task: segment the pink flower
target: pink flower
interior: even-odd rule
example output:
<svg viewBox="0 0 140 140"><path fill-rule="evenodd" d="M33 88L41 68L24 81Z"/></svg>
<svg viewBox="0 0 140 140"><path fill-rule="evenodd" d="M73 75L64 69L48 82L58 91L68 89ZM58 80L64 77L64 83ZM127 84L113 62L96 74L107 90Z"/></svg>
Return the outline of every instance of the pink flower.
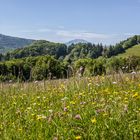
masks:
<svg viewBox="0 0 140 140"><path fill-rule="evenodd" d="M82 119L80 114L77 114L75 117L75 119L80 120Z"/></svg>

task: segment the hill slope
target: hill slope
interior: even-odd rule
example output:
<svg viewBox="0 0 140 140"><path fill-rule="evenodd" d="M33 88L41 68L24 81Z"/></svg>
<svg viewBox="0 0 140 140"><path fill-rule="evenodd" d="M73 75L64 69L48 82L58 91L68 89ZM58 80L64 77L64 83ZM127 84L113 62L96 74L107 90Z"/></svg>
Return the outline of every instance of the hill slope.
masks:
<svg viewBox="0 0 140 140"><path fill-rule="evenodd" d="M34 42L30 45L26 47L17 49L11 52L10 55L13 58L21 58L31 56L35 56L48 55L55 56L57 58L61 57L65 57L66 53L67 47L65 44L57 43L55 43L43 40L38 40L40 41L36 41Z"/></svg>
<svg viewBox="0 0 140 140"><path fill-rule="evenodd" d="M118 57L123 57L136 56L140 56L140 45L136 45L128 49L123 53L118 55Z"/></svg>
<svg viewBox="0 0 140 140"><path fill-rule="evenodd" d="M4 53L10 50L17 49L17 48L21 48L30 44L35 40L21 38L8 36L0 34L0 53Z"/></svg>

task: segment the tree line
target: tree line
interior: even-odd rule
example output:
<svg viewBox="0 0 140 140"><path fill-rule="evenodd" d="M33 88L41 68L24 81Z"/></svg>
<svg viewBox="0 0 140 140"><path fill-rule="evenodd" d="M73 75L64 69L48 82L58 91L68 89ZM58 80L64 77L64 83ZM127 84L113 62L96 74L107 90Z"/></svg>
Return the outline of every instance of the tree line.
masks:
<svg viewBox="0 0 140 140"><path fill-rule="evenodd" d="M39 56L37 57L28 57L20 59L15 59L8 61L0 62L0 81L30 81L47 79L51 79L68 78L73 76L77 76L77 72L81 66L85 68L84 75L87 76L92 76L110 74L114 72L118 72L120 71L124 73L132 72L133 71L140 70L140 57L134 57L124 58L112 57L107 59L103 57L100 57L97 59L86 58L77 60L72 63L71 64L66 61L64 61L58 60L51 56Z"/></svg>

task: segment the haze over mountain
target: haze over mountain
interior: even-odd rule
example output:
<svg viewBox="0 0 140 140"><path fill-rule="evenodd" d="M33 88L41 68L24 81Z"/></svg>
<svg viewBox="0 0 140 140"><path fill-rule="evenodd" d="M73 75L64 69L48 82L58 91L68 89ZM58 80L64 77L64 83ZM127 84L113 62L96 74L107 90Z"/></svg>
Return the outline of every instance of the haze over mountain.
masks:
<svg viewBox="0 0 140 140"><path fill-rule="evenodd" d="M0 35L0 53L4 53L11 50L24 47L31 44L34 40L21 38L17 37L13 37L1 34Z"/></svg>

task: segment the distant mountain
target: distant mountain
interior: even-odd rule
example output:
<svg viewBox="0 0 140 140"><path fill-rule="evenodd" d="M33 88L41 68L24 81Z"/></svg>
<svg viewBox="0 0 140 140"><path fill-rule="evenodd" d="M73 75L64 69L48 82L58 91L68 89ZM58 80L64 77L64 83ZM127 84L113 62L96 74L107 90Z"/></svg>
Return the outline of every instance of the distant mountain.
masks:
<svg viewBox="0 0 140 140"><path fill-rule="evenodd" d="M68 46L72 45L73 43L74 45L77 44L81 43L85 44L90 43L88 41L81 39L74 39L76 40L72 40L66 43L64 43Z"/></svg>
<svg viewBox="0 0 140 140"><path fill-rule="evenodd" d="M34 40L21 38L8 36L6 35L0 34L0 53L6 53L8 51L13 50L18 48L22 48L23 47L31 44Z"/></svg>

